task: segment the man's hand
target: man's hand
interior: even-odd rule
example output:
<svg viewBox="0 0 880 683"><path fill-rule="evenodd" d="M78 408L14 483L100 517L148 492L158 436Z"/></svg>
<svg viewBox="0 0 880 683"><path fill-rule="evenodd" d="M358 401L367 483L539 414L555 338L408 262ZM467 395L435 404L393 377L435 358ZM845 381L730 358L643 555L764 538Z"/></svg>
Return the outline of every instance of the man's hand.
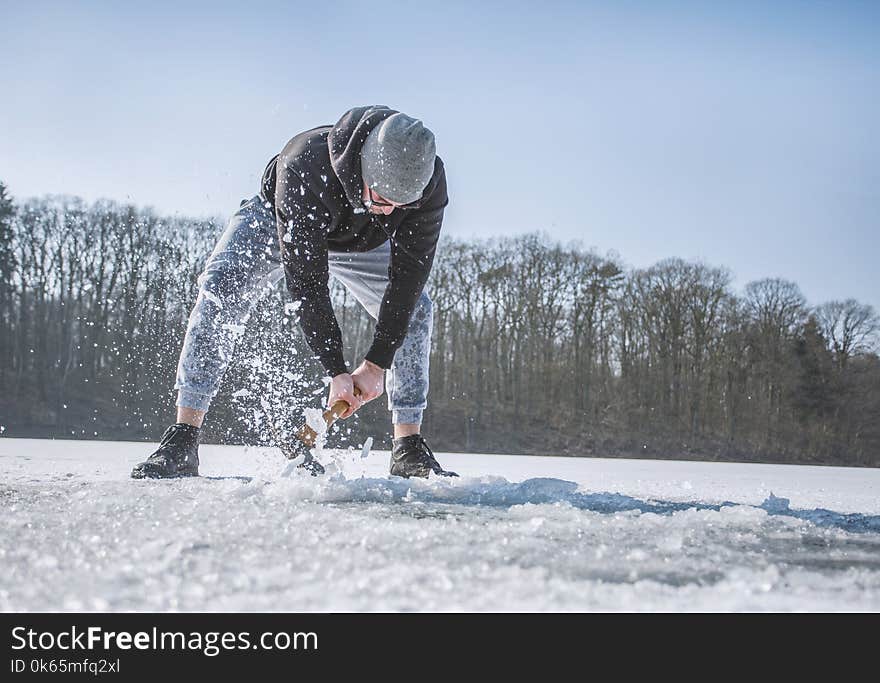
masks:
<svg viewBox="0 0 880 683"><path fill-rule="evenodd" d="M382 395L384 382L385 370L379 366L365 359L360 366L351 375L354 385L360 392L360 398L363 403L369 402Z"/></svg>
<svg viewBox="0 0 880 683"><path fill-rule="evenodd" d="M354 390L353 375L346 373L342 373L332 378L330 385L330 390L328 400L328 405L333 406L337 401L341 400L347 402L349 407L340 417L343 419L347 418L355 412L363 403L362 399L354 395Z"/></svg>

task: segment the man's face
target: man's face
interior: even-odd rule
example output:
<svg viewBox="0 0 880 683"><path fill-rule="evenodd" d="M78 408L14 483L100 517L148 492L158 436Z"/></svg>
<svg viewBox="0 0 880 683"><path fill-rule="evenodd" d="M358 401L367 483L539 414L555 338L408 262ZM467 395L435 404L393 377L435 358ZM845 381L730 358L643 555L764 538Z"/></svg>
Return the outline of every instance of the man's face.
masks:
<svg viewBox="0 0 880 683"><path fill-rule="evenodd" d="M364 183L362 198L370 213L381 215L390 215L394 209L404 205L393 202L382 197L371 189Z"/></svg>

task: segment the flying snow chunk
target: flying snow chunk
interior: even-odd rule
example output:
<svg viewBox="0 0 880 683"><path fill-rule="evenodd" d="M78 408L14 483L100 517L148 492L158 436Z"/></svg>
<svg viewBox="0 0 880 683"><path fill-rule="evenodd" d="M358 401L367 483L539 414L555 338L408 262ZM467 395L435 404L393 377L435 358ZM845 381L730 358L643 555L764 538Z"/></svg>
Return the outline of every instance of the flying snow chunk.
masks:
<svg viewBox="0 0 880 683"><path fill-rule="evenodd" d="M221 300L213 293L206 289L202 289L202 293L206 299L207 299L217 306L219 309L223 309L223 305Z"/></svg>
<svg viewBox="0 0 880 683"><path fill-rule="evenodd" d="M323 411L319 408L306 408L304 411L305 420L307 425L315 431L319 438L326 434L327 426L323 418Z"/></svg>

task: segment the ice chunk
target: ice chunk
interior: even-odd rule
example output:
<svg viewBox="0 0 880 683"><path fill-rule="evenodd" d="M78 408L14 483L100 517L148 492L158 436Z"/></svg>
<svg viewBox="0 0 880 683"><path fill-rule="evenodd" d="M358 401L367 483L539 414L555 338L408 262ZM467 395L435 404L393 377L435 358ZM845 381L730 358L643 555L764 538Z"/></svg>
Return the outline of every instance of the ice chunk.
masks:
<svg viewBox="0 0 880 683"><path fill-rule="evenodd" d="M319 438L323 437L326 433L327 427L326 423L323 418L323 411L319 408L306 408L304 411L304 415L306 423L309 427L315 431Z"/></svg>
<svg viewBox="0 0 880 683"><path fill-rule="evenodd" d="M222 310L223 306L222 302L217 295L207 289L202 288L201 293L206 299L210 301L220 309Z"/></svg>
<svg viewBox="0 0 880 683"><path fill-rule="evenodd" d="M789 510L790 500L782 497L777 497L771 492L762 504L761 507L768 512L777 514L786 512Z"/></svg>

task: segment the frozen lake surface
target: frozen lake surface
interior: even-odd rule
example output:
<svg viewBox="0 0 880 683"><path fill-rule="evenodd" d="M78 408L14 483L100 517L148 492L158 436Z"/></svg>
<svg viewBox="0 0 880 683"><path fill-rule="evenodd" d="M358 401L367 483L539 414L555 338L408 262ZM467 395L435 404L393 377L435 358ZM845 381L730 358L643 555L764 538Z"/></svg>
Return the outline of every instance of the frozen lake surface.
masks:
<svg viewBox="0 0 880 683"><path fill-rule="evenodd" d="M0 438L0 610L362 611L437 610L499 611L812 610L880 611L880 469L461 454L437 454L441 464L462 474L460 479L405 480L387 475L388 452L374 452L364 461L358 451L324 452L328 477L280 476L287 461L273 449L202 445L202 478L167 481L129 480L129 469L152 451L151 444L13 439Z"/></svg>

